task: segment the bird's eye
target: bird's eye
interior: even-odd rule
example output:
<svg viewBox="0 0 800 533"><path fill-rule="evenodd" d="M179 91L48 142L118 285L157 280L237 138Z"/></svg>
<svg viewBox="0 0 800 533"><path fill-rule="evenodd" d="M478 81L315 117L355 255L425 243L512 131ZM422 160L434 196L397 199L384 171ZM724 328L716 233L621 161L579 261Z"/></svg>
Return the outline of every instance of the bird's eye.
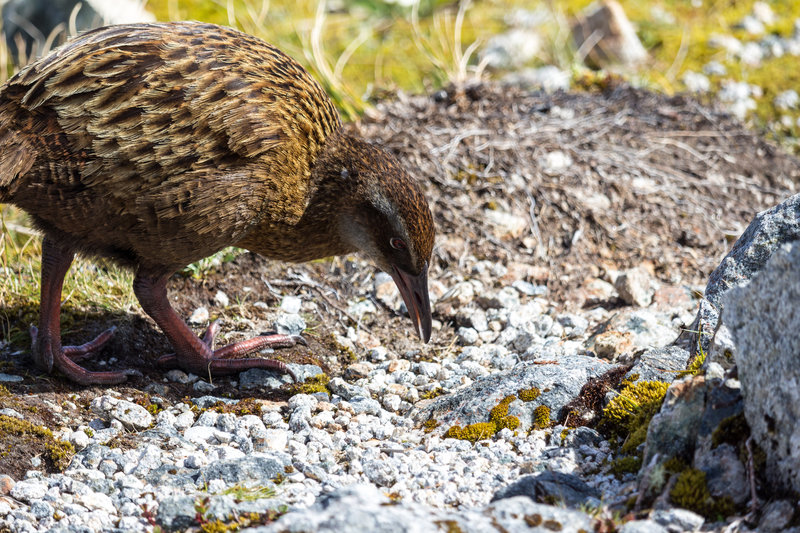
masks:
<svg viewBox="0 0 800 533"><path fill-rule="evenodd" d="M407 249L407 245L406 244L402 239L397 238L393 238L391 239L390 240L390 246L393 248L397 250L403 250Z"/></svg>

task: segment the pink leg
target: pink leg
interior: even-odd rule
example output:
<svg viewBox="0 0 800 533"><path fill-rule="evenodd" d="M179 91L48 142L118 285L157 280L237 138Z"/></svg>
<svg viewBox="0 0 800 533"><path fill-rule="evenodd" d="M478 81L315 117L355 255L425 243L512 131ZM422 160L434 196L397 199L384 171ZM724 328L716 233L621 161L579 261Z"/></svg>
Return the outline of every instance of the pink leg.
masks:
<svg viewBox="0 0 800 533"><path fill-rule="evenodd" d="M90 342L79 346L61 346L60 325L61 295L64 278L74 257L73 251L59 247L47 237L43 241L40 316L39 328L31 326L32 348L32 356L37 366L50 374L54 366L72 380L82 385L103 384L115 384L124 382L128 376L138 374L136 371L98 372L90 372L75 362L92 356L101 349L114 333L115 328L109 329Z"/></svg>
<svg viewBox="0 0 800 533"><path fill-rule="evenodd" d="M297 382L296 376L282 361L260 358L235 358L253 353L265 348L282 348L306 343L301 337L281 335L261 336L213 350L214 338L219 331L218 323L212 323L205 332L202 339L196 336L171 307L167 298L166 283L169 275L150 276L138 271L133 285L135 294L146 313L151 316L164 332L175 350L175 354L166 355L159 360L159 364L166 367L179 368L202 376L233 374L252 368L261 368L287 373Z"/></svg>

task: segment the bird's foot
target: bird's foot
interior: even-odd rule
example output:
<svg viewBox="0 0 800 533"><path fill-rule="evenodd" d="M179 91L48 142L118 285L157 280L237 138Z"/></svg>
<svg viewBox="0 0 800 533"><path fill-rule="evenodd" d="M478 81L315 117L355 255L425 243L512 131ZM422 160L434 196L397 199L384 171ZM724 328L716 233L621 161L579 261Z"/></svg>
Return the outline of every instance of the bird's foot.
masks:
<svg viewBox="0 0 800 533"><path fill-rule="evenodd" d="M93 356L102 349L116 331L116 326L108 329L89 342L78 346L69 346L59 347L60 343L54 343L50 335L40 334L37 327L31 325L30 332L32 340L32 355L35 362L40 368L50 373L54 366L71 380L83 385L92 385L99 384L106 385L122 383L130 376L141 376L140 372L132 369L120 371L105 371L99 372L89 371L76 363Z"/></svg>
<svg viewBox="0 0 800 533"><path fill-rule="evenodd" d="M282 361L257 357L249 358L244 356L269 348L276 349L293 347L299 344L306 346L307 342L300 336L275 334L259 336L251 339L231 344L214 350L214 340L220 330L219 321L214 321L206 330L201 339L208 349L208 354L192 354L187 357L179 358L177 354L169 354L161 357L158 361L159 365L166 368L179 368L195 371L202 369L198 374L221 375L238 373L253 368L259 368L278 371L290 375L296 383L298 378Z"/></svg>

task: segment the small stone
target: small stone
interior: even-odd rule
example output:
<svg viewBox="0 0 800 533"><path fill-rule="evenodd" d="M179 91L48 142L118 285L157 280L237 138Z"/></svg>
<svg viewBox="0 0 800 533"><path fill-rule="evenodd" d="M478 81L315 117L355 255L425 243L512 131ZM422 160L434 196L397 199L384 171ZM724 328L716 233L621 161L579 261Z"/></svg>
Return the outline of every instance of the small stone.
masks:
<svg viewBox="0 0 800 533"><path fill-rule="evenodd" d="M573 163L572 158L564 152L558 150L547 153L539 163L544 173L551 176L560 175L570 167Z"/></svg>
<svg viewBox="0 0 800 533"><path fill-rule="evenodd" d="M594 350L598 357L614 360L620 355L632 351L633 347L633 336L631 332L608 331L598 335L595 339L594 346Z"/></svg>
<svg viewBox="0 0 800 533"><path fill-rule="evenodd" d="M214 300L217 305L224 308L229 306L230 300L226 293L222 291L218 291L214 296Z"/></svg>
<svg viewBox="0 0 800 533"><path fill-rule="evenodd" d="M517 280L512 283L512 287L519 291L521 293L528 296L543 296L547 294L547 287L543 285L536 285L532 283L525 281L521 280Z"/></svg>
<svg viewBox="0 0 800 533"><path fill-rule="evenodd" d="M306 329L306 322L300 315L283 313L278 318L275 323L276 330L279 334L288 335L299 335Z"/></svg>
<svg viewBox="0 0 800 533"><path fill-rule="evenodd" d="M347 367L344 372L344 378L347 380L354 381L360 379L366 378L373 369L373 365L365 362L361 362L359 363L355 363Z"/></svg>
<svg viewBox="0 0 800 533"><path fill-rule="evenodd" d="M120 400L109 395L106 395L95 398L91 403L91 408L93 412L104 418L105 421L115 420L119 421L125 427L130 429L141 430L148 428L153 422L153 417L144 407L125 400Z"/></svg>
<svg viewBox="0 0 800 533"><path fill-rule="evenodd" d="M687 89L691 92L699 93L709 91L712 86L708 77L702 74L690 71L688 71L682 76L682 80Z"/></svg>
<svg viewBox="0 0 800 533"><path fill-rule="evenodd" d="M780 93L774 98L774 103L775 107L781 110L785 110L796 109L800 103L800 95L798 95L797 91L789 89Z"/></svg>
<svg viewBox="0 0 800 533"><path fill-rule="evenodd" d="M39 500L43 498L47 491L47 486L41 481L34 479L18 481L11 489L9 494L14 498L21 501L30 503L34 500Z"/></svg>
<svg viewBox="0 0 800 533"><path fill-rule="evenodd" d="M670 532L691 532L698 531L705 521L703 517L691 511L683 509L675 508L676 509L658 510L653 511L650 518L657 523L666 528Z"/></svg>
<svg viewBox="0 0 800 533"><path fill-rule="evenodd" d="M642 268L635 268L626 271L620 274L615 281L614 285L620 297L624 301L629 305L635 305L641 307L648 307L652 301L654 291L651 287L653 282L648 272Z"/></svg>
<svg viewBox="0 0 800 533"><path fill-rule="evenodd" d="M73 432L69 435L68 440L78 451L88 446L90 442L90 438L84 430L78 430Z"/></svg>
<svg viewBox="0 0 800 533"><path fill-rule="evenodd" d="M457 331L457 336L460 344L465 345L472 345L478 342L479 338L479 334L474 328L468 327L460 327Z"/></svg>
<svg viewBox="0 0 800 533"><path fill-rule="evenodd" d="M12 488L14 487L15 483L14 479L7 475L0 475L0 495L5 495L9 494Z"/></svg>
<svg viewBox="0 0 800 533"><path fill-rule="evenodd" d="M398 473L394 467L385 461L377 460L364 462L364 473L370 481L379 486L384 487L390 487L394 482Z"/></svg>
<svg viewBox="0 0 800 533"><path fill-rule="evenodd" d="M194 310L190 316L188 320L190 324L200 325L204 324L208 322L210 317L209 310L205 306L201 306Z"/></svg>
<svg viewBox="0 0 800 533"><path fill-rule="evenodd" d="M281 311L285 313L292 314L297 314L300 312L302 304L302 300L296 296L289 295L284 297L281 302L280 307Z"/></svg>
<svg viewBox="0 0 800 533"><path fill-rule="evenodd" d="M4 373L0 373L0 383L18 383L23 381L23 377L21 376Z"/></svg>
<svg viewBox="0 0 800 533"><path fill-rule="evenodd" d="M197 392L204 393L209 393L213 391L216 387L211 383L201 380L197 380L193 385L193 390Z"/></svg>
<svg viewBox="0 0 800 533"><path fill-rule="evenodd" d="M184 384L188 384L192 382L189 376L183 371L179 369L172 369L165 374L165 377L170 381L179 383Z"/></svg>
<svg viewBox="0 0 800 533"><path fill-rule="evenodd" d="M485 220L493 227L495 235L499 238L518 238L527 230L529 225L527 219L514 213L493 209L485 209L484 214Z"/></svg>

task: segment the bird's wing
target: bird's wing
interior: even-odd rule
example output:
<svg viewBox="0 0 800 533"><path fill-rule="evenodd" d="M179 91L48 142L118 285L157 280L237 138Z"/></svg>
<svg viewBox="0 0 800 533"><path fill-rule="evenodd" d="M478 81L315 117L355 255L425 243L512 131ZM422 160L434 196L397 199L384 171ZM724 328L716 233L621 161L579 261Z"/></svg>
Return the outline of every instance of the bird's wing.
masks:
<svg viewBox="0 0 800 533"><path fill-rule="evenodd" d="M298 64L267 43L233 30L195 23L118 25L89 32L22 71L3 92L19 95L19 105L29 113L55 116L80 171L81 185L120 199L120 205L144 205L161 217L182 217L192 210L195 193L186 192L198 187L214 189L216 207L226 206L241 223L254 223L265 217L291 224L299 219L306 204L311 163L323 141L338 125L338 115L322 89ZM201 209L214 208L205 203Z"/></svg>

